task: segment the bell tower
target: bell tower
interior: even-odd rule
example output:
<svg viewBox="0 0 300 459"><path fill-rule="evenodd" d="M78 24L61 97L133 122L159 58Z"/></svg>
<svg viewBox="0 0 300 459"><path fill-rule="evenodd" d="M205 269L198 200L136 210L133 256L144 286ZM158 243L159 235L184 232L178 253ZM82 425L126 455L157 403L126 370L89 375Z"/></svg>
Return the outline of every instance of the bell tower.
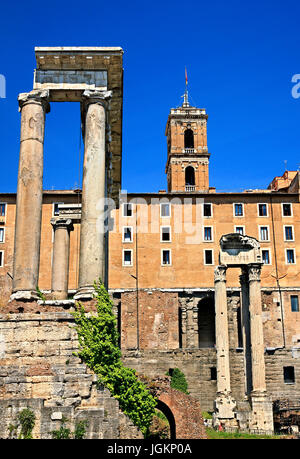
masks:
<svg viewBox="0 0 300 459"><path fill-rule="evenodd" d="M208 192L209 188L209 176L208 169L210 153L208 153L207 142L207 117L206 110L191 106L188 100L188 93L186 89L184 96L184 102L180 108L171 109L168 119L166 129L168 155L167 160L166 169L168 185L168 192Z"/></svg>

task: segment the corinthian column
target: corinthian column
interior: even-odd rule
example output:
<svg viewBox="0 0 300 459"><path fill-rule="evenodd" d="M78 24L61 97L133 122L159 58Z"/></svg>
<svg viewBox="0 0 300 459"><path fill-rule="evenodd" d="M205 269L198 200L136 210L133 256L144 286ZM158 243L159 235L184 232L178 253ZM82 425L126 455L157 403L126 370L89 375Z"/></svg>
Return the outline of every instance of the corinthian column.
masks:
<svg viewBox="0 0 300 459"><path fill-rule="evenodd" d="M230 373L229 348L228 323L227 304L226 281L226 266L221 265L216 267L214 276L215 290L215 301L216 323L216 337L217 359L217 387L216 410L216 417L219 419L230 419L234 418L234 413L235 403L231 396Z"/></svg>
<svg viewBox="0 0 300 459"><path fill-rule="evenodd" d="M82 208L80 242L79 277L79 290L74 298L82 299L91 297L93 292L93 283L100 278L104 281L105 271L105 208L106 186L106 113L107 100L111 97L111 91L84 91L82 107L83 111L85 136L84 141L84 155L83 174L82 197Z"/></svg>
<svg viewBox="0 0 300 459"><path fill-rule="evenodd" d="M45 115L49 110L49 91L34 90L29 93L20 94L18 99L21 113L21 131L19 165L16 210L13 285L11 299L37 299L36 290L38 282L40 250L41 224L43 185L43 154L44 132Z"/></svg>
<svg viewBox="0 0 300 459"><path fill-rule="evenodd" d="M68 298L68 288L69 266L70 240L70 232L73 228L72 220L70 219L59 218L50 220L54 230L54 238L53 255L52 268L51 291L54 299L63 300Z"/></svg>
<svg viewBox="0 0 300 459"><path fill-rule="evenodd" d="M241 323L242 327L243 347L244 352L245 372L245 395L248 396L252 390L251 357L251 349L250 326L249 303L249 286L248 271L246 267L242 267L242 273L240 277L241 293Z"/></svg>
<svg viewBox="0 0 300 459"><path fill-rule="evenodd" d="M261 268L261 264L250 264L248 269L249 277L249 287L250 319L251 341L252 376L252 391L256 392L266 392L265 373L264 346L263 327L261 313L262 309L261 298L261 285L260 280Z"/></svg>

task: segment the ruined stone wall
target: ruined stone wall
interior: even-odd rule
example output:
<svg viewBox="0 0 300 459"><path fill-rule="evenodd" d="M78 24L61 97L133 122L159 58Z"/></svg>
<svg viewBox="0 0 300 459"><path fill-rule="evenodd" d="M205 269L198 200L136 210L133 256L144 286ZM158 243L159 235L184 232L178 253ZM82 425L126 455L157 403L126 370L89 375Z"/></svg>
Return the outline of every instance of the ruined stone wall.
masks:
<svg viewBox="0 0 300 459"><path fill-rule="evenodd" d="M87 438L142 438L141 434L126 416L119 409L118 403L105 388L96 386L96 376L73 354L78 349L77 334L74 328L73 317L66 311L57 307L57 312L43 312L42 305L36 305L36 312L0 314L0 408L1 412L0 429L0 438L8 438L8 425L16 423L17 413L27 406L35 412L36 421L33 433L34 438L51 438L51 431L59 429L61 419L63 415L69 420L67 426L74 432L75 424L78 420L88 420Z"/></svg>

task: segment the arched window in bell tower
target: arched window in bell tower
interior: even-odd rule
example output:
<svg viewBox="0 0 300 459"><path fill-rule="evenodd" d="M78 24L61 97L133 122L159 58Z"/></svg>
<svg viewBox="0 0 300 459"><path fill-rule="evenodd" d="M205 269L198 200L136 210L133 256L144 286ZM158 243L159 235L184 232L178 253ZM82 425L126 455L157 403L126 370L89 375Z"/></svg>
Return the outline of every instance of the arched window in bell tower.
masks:
<svg viewBox="0 0 300 459"><path fill-rule="evenodd" d="M195 186L195 171L193 167L191 166L187 166L185 170L185 185L188 186Z"/></svg>
<svg viewBox="0 0 300 459"><path fill-rule="evenodd" d="M192 129L188 128L187 128L184 133L184 148L186 149L190 148L194 148L194 134Z"/></svg>

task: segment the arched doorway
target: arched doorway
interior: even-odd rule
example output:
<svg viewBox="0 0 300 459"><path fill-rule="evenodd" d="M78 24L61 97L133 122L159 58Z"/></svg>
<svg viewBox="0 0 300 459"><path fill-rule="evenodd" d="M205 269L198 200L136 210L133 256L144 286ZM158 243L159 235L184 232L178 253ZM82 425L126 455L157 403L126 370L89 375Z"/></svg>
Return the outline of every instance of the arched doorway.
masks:
<svg viewBox="0 0 300 459"><path fill-rule="evenodd" d="M216 340L215 333L215 308L214 301L213 297L207 297L203 299L198 303L198 324L199 348L211 348L215 347Z"/></svg>

